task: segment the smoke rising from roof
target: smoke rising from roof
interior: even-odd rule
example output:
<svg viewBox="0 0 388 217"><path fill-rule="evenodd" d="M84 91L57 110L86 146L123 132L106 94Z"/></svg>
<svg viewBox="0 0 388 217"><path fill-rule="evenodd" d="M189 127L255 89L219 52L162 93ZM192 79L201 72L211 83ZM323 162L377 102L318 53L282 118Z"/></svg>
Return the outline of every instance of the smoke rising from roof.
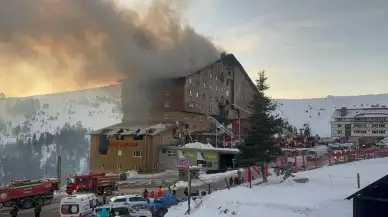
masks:
<svg viewBox="0 0 388 217"><path fill-rule="evenodd" d="M23 96L32 94L63 91L86 88L115 83L119 79L126 77L131 78L131 83L135 83L153 78L184 75L215 60L219 57L219 51L209 40L195 32L192 28L182 25L179 7L174 7L161 0L153 1L143 16L134 10L120 7L112 1L99 0L6 0L0 2L0 89L8 96Z"/></svg>

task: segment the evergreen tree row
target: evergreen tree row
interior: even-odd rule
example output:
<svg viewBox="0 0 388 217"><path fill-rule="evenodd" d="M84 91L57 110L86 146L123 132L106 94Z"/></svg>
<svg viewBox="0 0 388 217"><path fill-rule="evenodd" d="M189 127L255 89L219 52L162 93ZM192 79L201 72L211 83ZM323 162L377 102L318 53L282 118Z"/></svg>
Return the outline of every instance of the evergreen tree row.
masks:
<svg viewBox="0 0 388 217"><path fill-rule="evenodd" d="M56 177L57 173L57 156L62 156L62 178L78 172L83 168L88 168L88 165L80 165L80 159L86 159L86 162L89 162L89 140L87 136L87 131L79 122L76 126L70 126L68 123L54 133L42 133L39 135L33 134L32 138L28 138L27 140L19 140L14 144L8 144L5 146L0 146L0 184L5 184L11 180L24 179L40 179L46 177Z"/></svg>

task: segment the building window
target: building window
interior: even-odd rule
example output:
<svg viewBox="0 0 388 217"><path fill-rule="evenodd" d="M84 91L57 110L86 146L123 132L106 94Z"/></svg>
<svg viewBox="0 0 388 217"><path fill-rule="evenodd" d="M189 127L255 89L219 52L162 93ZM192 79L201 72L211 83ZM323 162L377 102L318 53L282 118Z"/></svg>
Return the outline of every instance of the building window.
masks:
<svg viewBox="0 0 388 217"><path fill-rule="evenodd" d="M159 167L159 163L157 162L155 162L153 166L154 169L158 169Z"/></svg>
<svg viewBox="0 0 388 217"><path fill-rule="evenodd" d="M143 156L141 151L134 151L133 153L133 157L142 157Z"/></svg>
<svg viewBox="0 0 388 217"><path fill-rule="evenodd" d="M372 124L373 129L374 128L377 128L378 126L378 124Z"/></svg>
<svg viewBox="0 0 388 217"><path fill-rule="evenodd" d="M212 76L213 78L211 71L209 74L210 79L212 79Z"/></svg>
<svg viewBox="0 0 388 217"><path fill-rule="evenodd" d="M209 96L209 101L212 102L212 96Z"/></svg>
<svg viewBox="0 0 388 217"><path fill-rule="evenodd" d="M196 92L196 96L198 99L199 95L199 92Z"/></svg>
<svg viewBox="0 0 388 217"><path fill-rule="evenodd" d="M117 164L117 169L120 170L121 170L121 164Z"/></svg>
<svg viewBox="0 0 388 217"><path fill-rule="evenodd" d="M384 128L385 126L385 124L380 124L380 127Z"/></svg>
<svg viewBox="0 0 388 217"><path fill-rule="evenodd" d="M100 168L104 169L102 168L104 168L104 164L102 160L100 163Z"/></svg>
<svg viewBox="0 0 388 217"><path fill-rule="evenodd" d="M166 108L169 107L170 107L169 102L165 102L164 105Z"/></svg>
<svg viewBox="0 0 388 217"><path fill-rule="evenodd" d="M195 115L192 116L193 120L197 120L196 119Z"/></svg>
<svg viewBox="0 0 388 217"><path fill-rule="evenodd" d="M192 126L192 129L196 129L196 125L194 123Z"/></svg>
<svg viewBox="0 0 388 217"><path fill-rule="evenodd" d="M165 96L169 96L170 94L171 93L167 90L164 90L164 94Z"/></svg>
<svg viewBox="0 0 388 217"><path fill-rule="evenodd" d="M372 134L378 134L378 131L374 130L373 129Z"/></svg>
<svg viewBox="0 0 388 217"><path fill-rule="evenodd" d="M190 103L189 101L189 106L190 108L194 108L194 105L195 103L191 101Z"/></svg>
<svg viewBox="0 0 388 217"><path fill-rule="evenodd" d="M340 128L343 126L340 124L338 124L337 127Z"/></svg>
<svg viewBox="0 0 388 217"><path fill-rule="evenodd" d="M196 81L196 86L199 87L200 85L200 81Z"/></svg>
<svg viewBox="0 0 388 217"><path fill-rule="evenodd" d="M206 88L206 82L203 83L204 88Z"/></svg>
<svg viewBox="0 0 388 217"><path fill-rule="evenodd" d="M165 117L166 121L168 119L170 119L170 117L168 113L165 113Z"/></svg>
<svg viewBox="0 0 388 217"><path fill-rule="evenodd" d="M211 161L207 161L206 163L206 167L209 168L213 167L212 166L212 162Z"/></svg>
<svg viewBox="0 0 388 217"><path fill-rule="evenodd" d="M206 111L207 107L206 108L206 104L203 104L203 110Z"/></svg>
<svg viewBox="0 0 388 217"><path fill-rule="evenodd" d="M206 95L204 93L202 96L203 101L204 100L206 100Z"/></svg>
<svg viewBox="0 0 388 217"><path fill-rule="evenodd" d="M192 96L192 90L189 90L189 96Z"/></svg>
<svg viewBox="0 0 388 217"><path fill-rule="evenodd" d="M215 101L218 102L219 101L218 96L215 96Z"/></svg>
<svg viewBox="0 0 388 217"><path fill-rule="evenodd" d="M168 150L167 153L168 156L177 156L178 155L176 150Z"/></svg>
<svg viewBox="0 0 388 217"><path fill-rule="evenodd" d="M221 71L222 72L224 72L224 68L222 66Z"/></svg>
<svg viewBox="0 0 388 217"><path fill-rule="evenodd" d="M209 85L209 89L211 90L212 89L212 85Z"/></svg>
<svg viewBox="0 0 388 217"><path fill-rule="evenodd" d="M188 80L189 85L190 84L192 84L192 79L190 77Z"/></svg>
<svg viewBox="0 0 388 217"><path fill-rule="evenodd" d="M385 134L385 131L380 131L380 134Z"/></svg>
<svg viewBox="0 0 388 217"><path fill-rule="evenodd" d="M216 74L215 79L216 80L218 80L218 76Z"/></svg>
<svg viewBox="0 0 388 217"><path fill-rule="evenodd" d="M339 130L338 132L337 130L337 134L342 134L342 131Z"/></svg>
<svg viewBox="0 0 388 217"><path fill-rule="evenodd" d="M202 121L202 116L201 117L200 115L199 120Z"/></svg>
<svg viewBox="0 0 388 217"><path fill-rule="evenodd" d="M135 165L135 171L139 171L139 166L137 165Z"/></svg>
<svg viewBox="0 0 388 217"><path fill-rule="evenodd" d="M215 89L217 92L218 90L218 86L216 84Z"/></svg>
<svg viewBox="0 0 388 217"><path fill-rule="evenodd" d="M230 91L226 90L226 96L229 97L229 92Z"/></svg>

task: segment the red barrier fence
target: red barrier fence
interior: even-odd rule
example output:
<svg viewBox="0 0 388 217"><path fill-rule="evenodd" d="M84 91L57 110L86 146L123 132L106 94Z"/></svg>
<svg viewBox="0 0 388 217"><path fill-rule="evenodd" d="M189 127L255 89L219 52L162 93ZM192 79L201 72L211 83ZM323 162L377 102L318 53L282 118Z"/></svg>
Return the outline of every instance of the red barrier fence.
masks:
<svg viewBox="0 0 388 217"><path fill-rule="evenodd" d="M286 156L282 157L277 164L282 167L286 162L293 162L293 171L309 170L325 166L330 166L332 165L346 163L360 160L378 158L384 157L388 157L388 149L366 149L350 150L337 153L329 152L313 155L308 155L308 149L297 149L293 150L285 150Z"/></svg>

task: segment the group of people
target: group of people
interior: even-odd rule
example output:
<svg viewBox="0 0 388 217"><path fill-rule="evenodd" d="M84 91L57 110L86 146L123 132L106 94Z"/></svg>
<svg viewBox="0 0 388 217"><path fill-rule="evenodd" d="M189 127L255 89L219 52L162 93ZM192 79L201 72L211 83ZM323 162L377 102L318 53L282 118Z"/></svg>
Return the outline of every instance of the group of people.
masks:
<svg viewBox="0 0 388 217"><path fill-rule="evenodd" d="M244 183L244 177L235 177L233 180L233 177L230 177L229 180L229 185L232 186L236 186L241 184Z"/></svg>
<svg viewBox="0 0 388 217"><path fill-rule="evenodd" d="M153 191L149 193L147 189L145 189L143 193L143 197L148 200L150 198L155 198L155 193ZM159 186L159 187L156 192L156 197L160 197L164 196L165 192L165 190L161 187L163 186ZM176 185L171 186L173 187L168 187L168 191L173 195L175 196L177 192L177 188Z"/></svg>
<svg viewBox="0 0 388 217"><path fill-rule="evenodd" d="M10 211L10 213L11 217L17 217L18 215L19 210L17 206L15 204L15 207L14 205ZM42 210L41 206L37 205L34 209L34 211L35 217L40 217L40 215L42 211Z"/></svg>

